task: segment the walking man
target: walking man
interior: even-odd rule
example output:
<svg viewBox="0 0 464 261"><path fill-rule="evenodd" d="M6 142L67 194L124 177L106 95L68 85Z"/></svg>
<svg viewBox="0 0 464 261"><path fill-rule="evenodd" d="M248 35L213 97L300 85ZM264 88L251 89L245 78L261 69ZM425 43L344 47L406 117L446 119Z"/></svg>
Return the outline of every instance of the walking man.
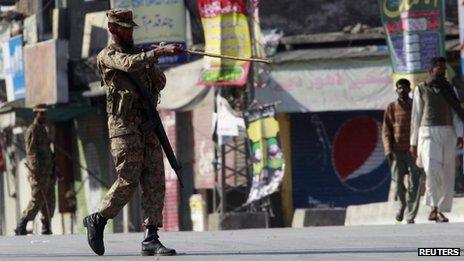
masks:
<svg viewBox="0 0 464 261"><path fill-rule="evenodd" d="M462 138L463 132L462 121L458 118L463 116L462 110L453 87L445 78L446 70L446 60L442 57L437 57L432 60L431 65L427 79L416 87L414 93L413 101L411 135L411 154L416 157L418 166L424 168L426 176L426 183L425 204L431 207L431 211L429 215L429 220L439 222L448 222L448 218L442 213L451 211L454 192L455 171L456 159L456 145L461 148L463 142Z"/></svg>
<svg viewBox="0 0 464 261"><path fill-rule="evenodd" d="M391 168L392 180L395 184L395 197L399 202L399 208L395 219L400 222L403 220L406 209L406 220L408 224L413 224L419 207L420 195L420 186L422 178L422 172L417 166L414 159L409 152L410 130L412 103L412 99L409 98L410 86L410 82L405 79L399 79L396 84L396 89L398 96L397 101L390 103L387 108L384 114L382 135L385 153ZM408 189L404 184L404 178L408 173Z"/></svg>
<svg viewBox="0 0 464 261"><path fill-rule="evenodd" d="M103 239L103 233L107 220L115 217L131 198L140 183L142 190L142 206L144 210L144 225L146 229L145 238L142 243L142 255L176 255L176 250L164 247L158 239L158 227L163 227L162 212L164 204L165 188L165 182L162 150L158 138L154 132L144 135L141 130L141 126L148 121L143 110L143 99L152 99L153 104L157 104L160 91L164 88L166 80L164 74L155 67L158 58L165 55L175 55L184 51L175 45L167 45L154 47L149 50L143 51L134 47L133 36L134 21L132 11L120 9L112 9L107 12L109 31L112 37L112 43L100 52L97 58L97 63L102 79L103 84L108 88L107 97L107 106L109 137L111 142L111 151L116 167L117 179L103 200L100 211L84 218L84 225L87 229L88 242L93 251L99 255L103 255L105 251ZM128 73L136 73L144 85L152 95L148 97L144 97L137 91L137 87L130 81Z"/></svg>
<svg viewBox="0 0 464 261"><path fill-rule="evenodd" d="M26 155L26 163L30 173L28 178L31 185L32 194L31 199L26 209L24 210L15 230L15 235L27 235L26 228L28 221L34 220L36 214L40 211L42 215L42 234L52 234L51 225L51 218L53 217L55 206L55 187L56 177L53 171L53 155L50 147L51 141L48 135L45 125L47 118L47 107L43 104L33 107L34 121L27 129L25 137Z"/></svg>

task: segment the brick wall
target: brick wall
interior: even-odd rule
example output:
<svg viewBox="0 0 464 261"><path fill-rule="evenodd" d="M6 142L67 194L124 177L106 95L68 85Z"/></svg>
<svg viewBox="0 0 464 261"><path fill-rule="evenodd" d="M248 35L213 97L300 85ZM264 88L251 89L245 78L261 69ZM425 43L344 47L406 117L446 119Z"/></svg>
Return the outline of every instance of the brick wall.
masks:
<svg viewBox="0 0 464 261"><path fill-rule="evenodd" d="M166 157L164 155L164 162L166 182L165 207L163 211L163 221L164 227L162 228L166 231L179 231L179 185L175 173L172 169ZM164 127L175 154L176 152L176 121L175 112L169 111L160 111L160 116L162 120Z"/></svg>

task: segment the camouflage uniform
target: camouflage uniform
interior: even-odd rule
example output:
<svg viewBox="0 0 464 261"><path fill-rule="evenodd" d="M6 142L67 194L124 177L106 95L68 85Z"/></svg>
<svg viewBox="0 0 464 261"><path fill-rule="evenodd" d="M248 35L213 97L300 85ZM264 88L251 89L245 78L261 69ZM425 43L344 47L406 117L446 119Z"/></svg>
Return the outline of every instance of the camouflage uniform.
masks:
<svg viewBox="0 0 464 261"><path fill-rule="evenodd" d="M154 51L143 52L136 49L128 49L115 43L113 43L100 52L97 59L97 63L102 79L103 84L108 87L107 100L108 126L111 143L111 150L115 163L117 175L117 179L103 200L100 211L101 215L106 218L114 218L129 200L140 183L142 190L142 206L144 210L144 225L162 226L162 212L164 204L165 183L162 148L155 133L151 133L146 136L142 134L140 127L147 119L144 113L141 98L136 87L128 78L127 72L137 73L146 87L152 93L152 97L143 97L151 99L157 104L159 93L164 87L166 80L164 74L155 67L157 59Z"/></svg>
<svg viewBox="0 0 464 261"><path fill-rule="evenodd" d="M26 156L27 165L30 171L29 179L32 190L32 197L27 207L22 214L22 218L28 220L33 220L39 211L42 213L42 220L49 223L54 214L55 204L55 188L56 176L52 173L53 167L53 155L50 146L51 142L44 125L37 122L37 120L34 120L33 124L27 129L25 137L26 151L27 155Z"/></svg>

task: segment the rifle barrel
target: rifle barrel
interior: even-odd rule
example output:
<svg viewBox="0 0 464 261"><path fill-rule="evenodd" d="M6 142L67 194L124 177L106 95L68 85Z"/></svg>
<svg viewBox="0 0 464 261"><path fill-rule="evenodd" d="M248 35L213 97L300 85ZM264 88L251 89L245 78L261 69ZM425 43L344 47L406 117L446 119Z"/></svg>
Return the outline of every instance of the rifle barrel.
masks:
<svg viewBox="0 0 464 261"><path fill-rule="evenodd" d="M228 55L216 54L200 51L196 51L187 49L186 52L190 54L200 55L204 56L208 56L217 58L221 58L234 60L245 61L259 62L269 64L273 63L272 62L272 61L268 59L256 58L249 58L232 56Z"/></svg>

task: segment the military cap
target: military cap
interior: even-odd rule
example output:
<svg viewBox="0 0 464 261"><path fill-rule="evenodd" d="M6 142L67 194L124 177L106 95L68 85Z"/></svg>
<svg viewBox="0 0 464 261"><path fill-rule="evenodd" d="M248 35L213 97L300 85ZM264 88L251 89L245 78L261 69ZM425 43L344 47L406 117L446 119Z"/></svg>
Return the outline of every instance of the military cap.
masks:
<svg viewBox="0 0 464 261"><path fill-rule="evenodd" d="M108 22L117 24L124 27L129 27L127 28L138 26L133 20L133 14L131 10L125 9L111 9L106 12L107 19L108 17Z"/></svg>
<svg viewBox="0 0 464 261"><path fill-rule="evenodd" d="M47 107L46 104L38 104L33 107L33 112L36 112L47 111Z"/></svg>

